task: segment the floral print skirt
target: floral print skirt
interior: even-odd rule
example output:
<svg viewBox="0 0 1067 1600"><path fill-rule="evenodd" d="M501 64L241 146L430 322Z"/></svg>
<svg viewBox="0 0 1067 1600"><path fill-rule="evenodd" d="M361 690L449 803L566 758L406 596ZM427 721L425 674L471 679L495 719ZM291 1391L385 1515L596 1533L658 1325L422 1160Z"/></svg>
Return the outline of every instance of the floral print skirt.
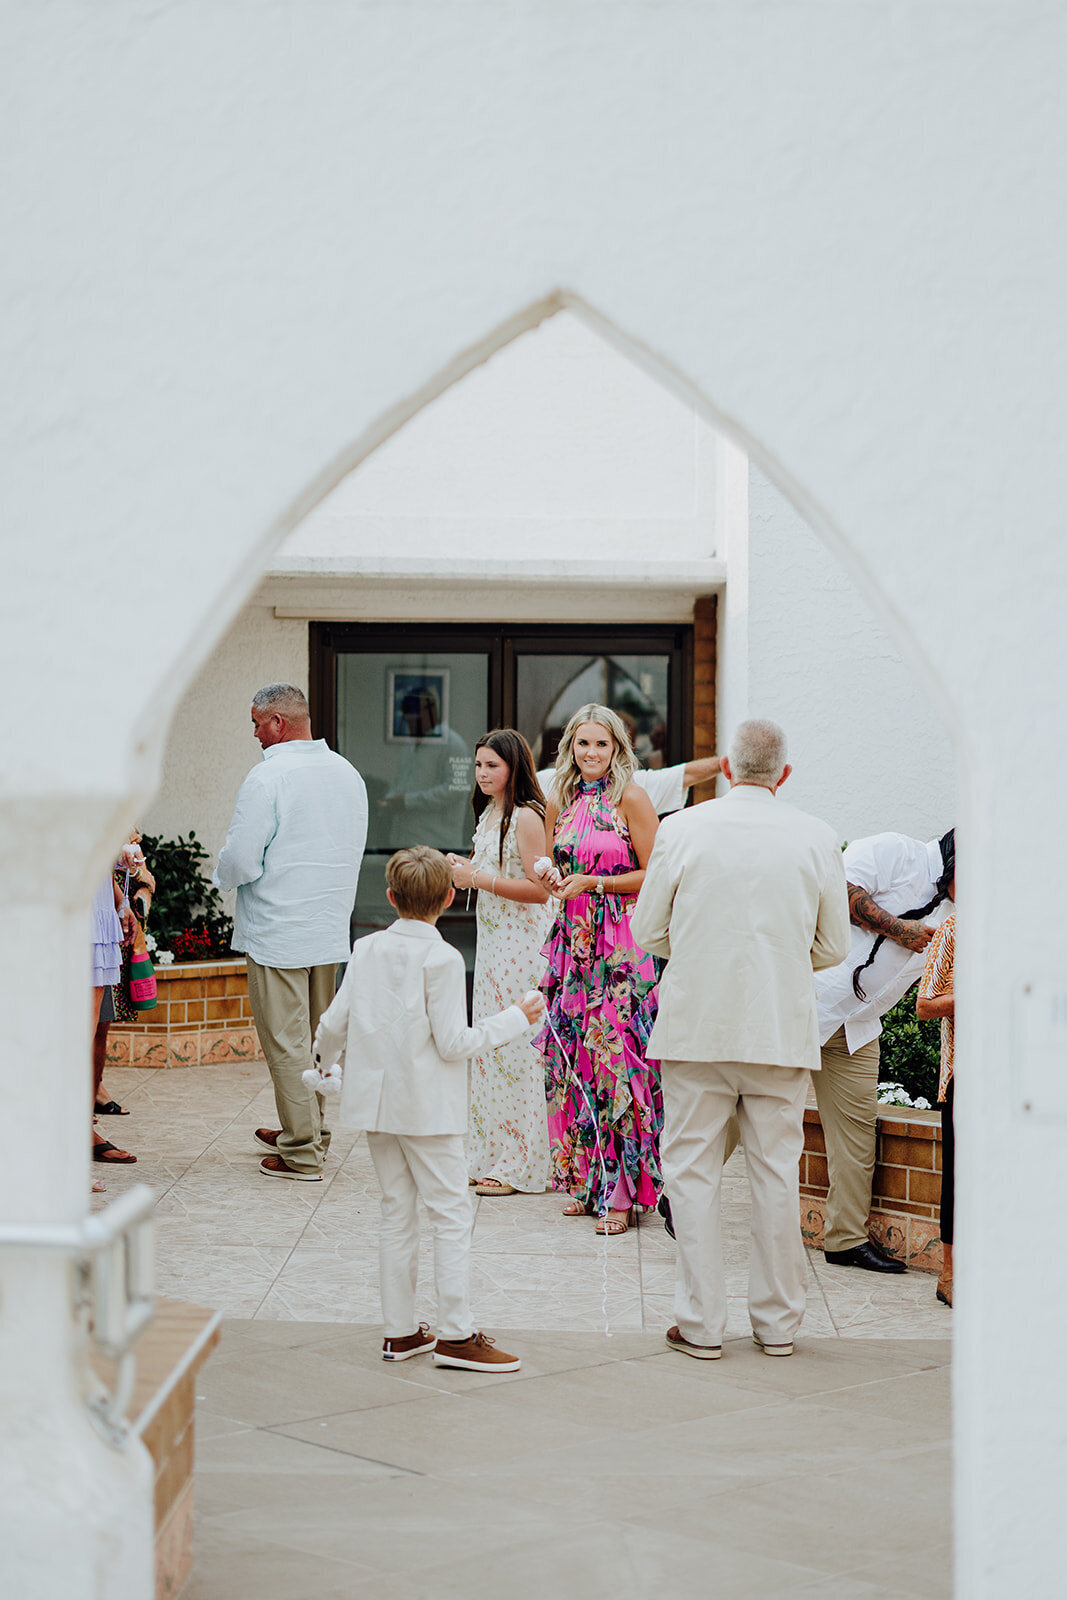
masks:
<svg viewBox="0 0 1067 1600"><path fill-rule="evenodd" d="M535 1042L544 1057L553 1188L570 1194L598 1215L632 1206L654 1209L662 1188L659 1154L663 1109L658 1062L647 1059L646 1048L656 1012L657 963L634 945L629 919L632 897L583 895L563 903L543 952L549 964L541 985L546 1000L546 1023Z"/></svg>

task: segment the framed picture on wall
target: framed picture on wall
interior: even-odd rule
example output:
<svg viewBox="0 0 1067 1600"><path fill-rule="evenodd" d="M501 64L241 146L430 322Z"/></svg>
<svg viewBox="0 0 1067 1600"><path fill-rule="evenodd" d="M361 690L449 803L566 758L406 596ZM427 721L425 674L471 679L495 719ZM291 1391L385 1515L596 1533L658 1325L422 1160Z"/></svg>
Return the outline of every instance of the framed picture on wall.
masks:
<svg viewBox="0 0 1067 1600"><path fill-rule="evenodd" d="M423 671L401 668L387 669L386 698L386 741L390 743L411 743L418 741L446 742L449 714L449 668L439 667Z"/></svg>

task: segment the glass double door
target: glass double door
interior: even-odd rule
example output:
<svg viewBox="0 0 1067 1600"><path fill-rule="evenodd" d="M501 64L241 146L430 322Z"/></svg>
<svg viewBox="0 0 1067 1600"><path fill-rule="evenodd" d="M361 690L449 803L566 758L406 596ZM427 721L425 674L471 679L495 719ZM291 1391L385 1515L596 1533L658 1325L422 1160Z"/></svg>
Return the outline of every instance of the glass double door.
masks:
<svg viewBox="0 0 1067 1600"><path fill-rule="evenodd" d="M359 769L367 785L370 810L368 838L353 920L353 937L389 924L393 915L385 896L384 866L395 849L420 843L467 856L473 830L474 755L478 739L495 726L514 726L528 739L539 769L551 768L562 731L575 709L592 700L612 706L625 720L642 764L655 767L682 760L687 707L688 628L562 629L519 627L458 628L340 624L312 624L312 695L315 729ZM441 923L442 932L460 949L472 971L475 935L473 910L461 895Z"/></svg>

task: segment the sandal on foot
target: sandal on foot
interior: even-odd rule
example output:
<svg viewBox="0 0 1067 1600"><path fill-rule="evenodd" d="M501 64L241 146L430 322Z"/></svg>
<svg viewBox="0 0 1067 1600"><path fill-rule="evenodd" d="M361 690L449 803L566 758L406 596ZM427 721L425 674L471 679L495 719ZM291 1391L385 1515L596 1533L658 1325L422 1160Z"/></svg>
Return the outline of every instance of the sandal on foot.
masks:
<svg viewBox="0 0 1067 1600"><path fill-rule="evenodd" d="M598 1235L605 1236L609 1235L613 1236L625 1233L629 1228L634 1218L633 1206L624 1212L610 1211L598 1219L595 1230Z"/></svg>
<svg viewBox="0 0 1067 1600"><path fill-rule="evenodd" d="M120 1150L110 1142L105 1141L99 1144L94 1144L92 1152L92 1161L110 1164L137 1163L137 1156L127 1151Z"/></svg>
<svg viewBox="0 0 1067 1600"><path fill-rule="evenodd" d="M475 1184L475 1193L481 1196L504 1196L513 1194L517 1191L513 1186L504 1181L489 1178L478 1180Z"/></svg>
<svg viewBox="0 0 1067 1600"><path fill-rule="evenodd" d="M569 1203L562 1208L562 1214L566 1216L572 1217L592 1215L592 1209L582 1202L576 1199L572 1199Z"/></svg>
<svg viewBox="0 0 1067 1600"><path fill-rule="evenodd" d="M119 1103L113 1099L103 1103L94 1103L94 1115L126 1115L130 1114L128 1110L121 1107Z"/></svg>

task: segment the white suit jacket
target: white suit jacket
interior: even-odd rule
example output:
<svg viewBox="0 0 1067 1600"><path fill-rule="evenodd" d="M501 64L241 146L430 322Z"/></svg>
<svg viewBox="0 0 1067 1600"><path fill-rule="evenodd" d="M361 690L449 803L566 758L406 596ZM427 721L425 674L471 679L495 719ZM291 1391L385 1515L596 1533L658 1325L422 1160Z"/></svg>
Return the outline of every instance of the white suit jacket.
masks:
<svg viewBox="0 0 1067 1600"><path fill-rule="evenodd" d="M734 1061L818 1070L820 1063L813 971L841 963L850 947L847 895L841 852L830 826L788 805L764 787L735 785L726 796L670 817L660 826L631 925L637 944L670 962L659 987L659 1009L647 1052L662 1060Z"/></svg>
<svg viewBox="0 0 1067 1600"><path fill-rule="evenodd" d="M339 1121L345 1127L405 1135L465 1134L467 1127L469 1057L518 1038L530 1025L516 1005L470 1028L466 1022L465 961L431 924L401 918L387 928L356 941L338 994L320 1020L314 1048L324 1066L342 1060L344 1071Z"/></svg>

